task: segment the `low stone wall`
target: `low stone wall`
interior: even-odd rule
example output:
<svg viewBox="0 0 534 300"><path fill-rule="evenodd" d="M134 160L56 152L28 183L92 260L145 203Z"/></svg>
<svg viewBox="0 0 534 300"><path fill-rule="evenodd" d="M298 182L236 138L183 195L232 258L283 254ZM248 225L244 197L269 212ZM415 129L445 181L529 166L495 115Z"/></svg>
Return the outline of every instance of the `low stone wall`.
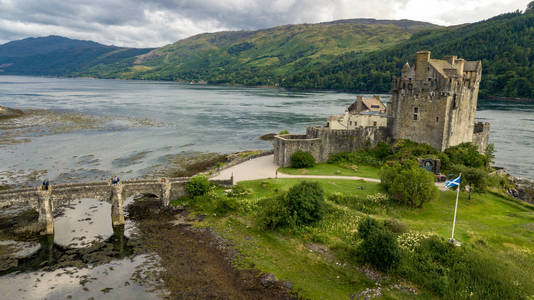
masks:
<svg viewBox="0 0 534 300"><path fill-rule="evenodd" d="M291 155L297 151L302 151L309 152L312 154L316 161L321 161L322 154L321 153L321 144L322 142L320 138L307 138L307 135L295 135L288 134L284 135L276 135L273 141L274 153L274 162L278 165L284 167L289 167L291 162L290 159Z"/></svg>
<svg viewBox="0 0 534 300"><path fill-rule="evenodd" d="M375 146L380 142L389 142L387 128L383 127L362 127L351 130L345 130L333 129L325 127L308 127L305 135L277 135L273 141L274 151L274 162L280 166L285 167L290 166L290 158L292 154L299 150L311 153L318 162L326 162L331 155L343 152L348 152Z"/></svg>
<svg viewBox="0 0 534 300"><path fill-rule="evenodd" d="M321 140L320 157L317 161L322 162L326 162L331 155L343 152L349 152L362 149L368 147L375 147L380 142L389 142L388 132L386 127L361 127L351 130L337 130L324 127L308 127L306 136L309 138L317 138Z"/></svg>
<svg viewBox="0 0 534 300"><path fill-rule="evenodd" d="M473 138L472 143L478 147L479 152L484 152L486 149L488 145L489 141L490 127L490 123L486 122L477 122L474 127Z"/></svg>

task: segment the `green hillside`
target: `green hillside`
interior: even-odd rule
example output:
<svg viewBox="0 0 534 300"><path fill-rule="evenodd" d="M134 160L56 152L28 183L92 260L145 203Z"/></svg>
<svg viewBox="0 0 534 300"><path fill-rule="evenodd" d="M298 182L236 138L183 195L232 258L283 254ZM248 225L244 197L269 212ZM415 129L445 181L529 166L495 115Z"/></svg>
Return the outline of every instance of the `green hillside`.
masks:
<svg viewBox="0 0 534 300"><path fill-rule="evenodd" d="M124 48L104 45L90 41L75 40L57 36L50 36L46 37L31 38L15 41L0 45L0 74L27 75L67 76L86 69L93 65L102 63L107 64L111 64L146 53L153 49L142 49Z"/></svg>
<svg viewBox="0 0 534 300"><path fill-rule="evenodd" d="M534 98L534 9L524 13L517 12L501 15L485 21L458 27L443 28L416 33L410 39L392 47L365 55L355 52L343 55L327 66L316 68L301 69L298 74L289 77L283 84L288 87L338 89L388 92L390 90L393 77L399 74L403 64L407 61L414 64L416 51L425 49L432 51L432 57L440 57L447 54L454 54L470 60L483 60L483 75L480 92L482 96L497 96Z"/></svg>
<svg viewBox="0 0 534 300"><path fill-rule="evenodd" d="M390 47L411 37L415 32L439 27L432 24L405 20L397 21L388 21L369 19L354 19L325 23L282 26L258 31L238 31L201 34L155 50L138 58L133 65L123 62L112 65L101 64L89 69L86 73L93 76L165 80L206 81L213 83L225 83L255 85L275 85L288 74L293 74L299 70L327 66L340 55L347 53L365 53Z"/></svg>

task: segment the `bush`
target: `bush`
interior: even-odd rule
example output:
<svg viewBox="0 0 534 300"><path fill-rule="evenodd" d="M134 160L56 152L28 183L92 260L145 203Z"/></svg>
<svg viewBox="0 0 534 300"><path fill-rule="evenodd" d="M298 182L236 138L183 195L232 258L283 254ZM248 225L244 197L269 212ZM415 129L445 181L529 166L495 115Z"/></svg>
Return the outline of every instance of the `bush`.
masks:
<svg viewBox="0 0 534 300"><path fill-rule="evenodd" d="M321 219L325 212L324 193L318 183L312 182L301 182L290 189L287 193L279 195L271 199L265 199L260 204L261 210L259 216L259 222L262 227L268 229L274 229L285 226L294 227L313 223Z"/></svg>
<svg viewBox="0 0 534 300"><path fill-rule="evenodd" d="M328 163L332 164L341 165L366 165L370 166L379 167L382 163L375 155L371 150L359 150L357 151L340 153L333 155L329 158Z"/></svg>
<svg viewBox="0 0 534 300"><path fill-rule="evenodd" d="M279 132L279 135L283 135L291 133L287 130L283 130Z"/></svg>
<svg viewBox="0 0 534 300"><path fill-rule="evenodd" d="M463 165L467 167L478 168L483 168L488 165L488 158L484 155L479 152L477 146L470 143L463 143L453 147L448 148L443 152L448 156L449 160L445 166L442 162L442 168L446 170L450 170L450 165Z"/></svg>
<svg viewBox="0 0 534 300"><path fill-rule="evenodd" d="M391 199L396 201L404 205L408 205L414 207L422 207L424 203L437 198L439 194L438 188L434 185L434 174L419 167L415 161L406 161L404 162L391 162L383 166L380 173L381 183L385 188Z"/></svg>
<svg viewBox="0 0 534 300"><path fill-rule="evenodd" d="M193 177L189 179L189 180L186 184L186 190L188 194L192 197L201 196L205 194L209 191L211 185L207 177L202 175L197 175Z"/></svg>
<svg viewBox="0 0 534 300"><path fill-rule="evenodd" d="M384 220L384 227L390 231L397 234L401 234L407 232L408 230L408 226L397 219L386 219L388 220Z"/></svg>
<svg viewBox="0 0 534 300"><path fill-rule="evenodd" d="M260 212L258 217L258 221L261 228L272 230L295 223L291 221L291 216L288 210L287 199L287 194L281 194L273 198L263 199L259 204L260 208Z"/></svg>
<svg viewBox="0 0 534 300"><path fill-rule="evenodd" d="M214 211L218 214L223 215L229 212L234 211L239 207L239 204L236 199L232 198L224 197L218 197L214 199L216 202Z"/></svg>
<svg viewBox="0 0 534 300"><path fill-rule="evenodd" d="M512 270L510 265L502 264L499 258L493 257L494 253L484 252L463 247L457 247L436 236L432 236L423 240L415 248L413 252L407 252L399 270L399 275L439 296L449 299L521 299L521 280L520 275Z"/></svg>
<svg viewBox="0 0 534 300"><path fill-rule="evenodd" d="M316 162L314 158L311 154L312 153L301 151L299 150L292 154L290 158L291 162L291 167L294 168L307 168L312 167L314 166Z"/></svg>
<svg viewBox="0 0 534 300"><path fill-rule="evenodd" d="M295 217L295 225L310 224L321 219L325 212L324 193L320 185L316 182L308 182L304 181L290 188L287 194L287 207L290 214Z"/></svg>
<svg viewBox="0 0 534 300"><path fill-rule="evenodd" d="M461 165L455 164L450 167L450 170L455 174L462 174L461 179L461 187L463 190L467 186L469 186L469 199L471 196L471 192L482 192L486 191L488 184L488 173L485 169L479 168L468 167Z"/></svg>
<svg viewBox="0 0 534 300"><path fill-rule="evenodd" d="M369 263L379 270L382 271L387 271L397 266L401 258L401 252L396 239L391 232L384 228L379 226L375 220L367 217L358 225L358 235L363 240L359 248L360 255L364 261Z"/></svg>

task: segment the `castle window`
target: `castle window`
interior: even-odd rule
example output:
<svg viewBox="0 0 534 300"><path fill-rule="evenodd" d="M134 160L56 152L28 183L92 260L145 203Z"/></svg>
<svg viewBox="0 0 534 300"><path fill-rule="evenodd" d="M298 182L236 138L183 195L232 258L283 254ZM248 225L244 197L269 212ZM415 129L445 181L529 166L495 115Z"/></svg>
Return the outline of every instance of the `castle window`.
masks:
<svg viewBox="0 0 534 300"><path fill-rule="evenodd" d="M453 109L456 109L457 107L457 95L455 94L454 93L453 98L452 105Z"/></svg>
<svg viewBox="0 0 534 300"><path fill-rule="evenodd" d="M414 114L417 114L418 112L418 107L414 107Z"/></svg>
<svg viewBox="0 0 534 300"><path fill-rule="evenodd" d="M352 126L352 121L349 121L349 125Z"/></svg>
<svg viewBox="0 0 534 300"><path fill-rule="evenodd" d="M354 122L354 126L356 127L357 126L357 122Z"/></svg>
<svg viewBox="0 0 534 300"><path fill-rule="evenodd" d="M436 122L439 122L439 117L436 117Z"/></svg>
<svg viewBox="0 0 534 300"><path fill-rule="evenodd" d="M418 115L416 114L414 114L413 119L414 117L414 121L418 120Z"/></svg>
<svg viewBox="0 0 534 300"><path fill-rule="evenodd" d="M375 126L377 126L377 122L375 122L377 121L373 122L373 126L377 127Z"/></svg>
<svg viewBox="0 0 534 300"><path fill-rule="evenodd" d="M418 116L419 112L418 107L414 107L414 111L413 120L416 121L419 119Z"/></svg>

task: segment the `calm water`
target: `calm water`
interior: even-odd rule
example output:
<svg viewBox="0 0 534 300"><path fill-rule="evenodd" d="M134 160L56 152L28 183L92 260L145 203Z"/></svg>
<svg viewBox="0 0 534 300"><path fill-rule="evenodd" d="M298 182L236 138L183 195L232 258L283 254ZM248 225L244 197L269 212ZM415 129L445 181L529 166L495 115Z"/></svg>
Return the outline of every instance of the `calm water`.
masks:
<svg viewBox="0 0 534 300"><path fill-rule="evenodd" d="M41 172L36 176L26 178L28 182L46 174L50 179L69 177L65 174L77 174L79 179L107 178L112 174L120 174L123 178L140 176L151 166L163 164L165 155L196 151L225 153L249 149L270 149L272 143L258 140L261 135L286 129L292 132L304 132L306 127L312 125L323 125L327 116L342 113L346 104L350 104L355 98L355 94L328 92L297 92L278 89L269 89L213 86L192 86L169 82L129 81L85 79L64 79L9 76L0 76L0 105L30 109L49 109L61 112L75 112L98 117L96 125L75 127L53 132L45 129L18 133L14 139L25 143L9 143L0 145L0 181L9 182L9 177L28 175L30 171ZM534 179L534 104L488 102L480 104L477 118L492 123L491 141L496 145L496 164L507 168L516 175ZM5 128L0 134L5 135L13 131Z"/></svg>

